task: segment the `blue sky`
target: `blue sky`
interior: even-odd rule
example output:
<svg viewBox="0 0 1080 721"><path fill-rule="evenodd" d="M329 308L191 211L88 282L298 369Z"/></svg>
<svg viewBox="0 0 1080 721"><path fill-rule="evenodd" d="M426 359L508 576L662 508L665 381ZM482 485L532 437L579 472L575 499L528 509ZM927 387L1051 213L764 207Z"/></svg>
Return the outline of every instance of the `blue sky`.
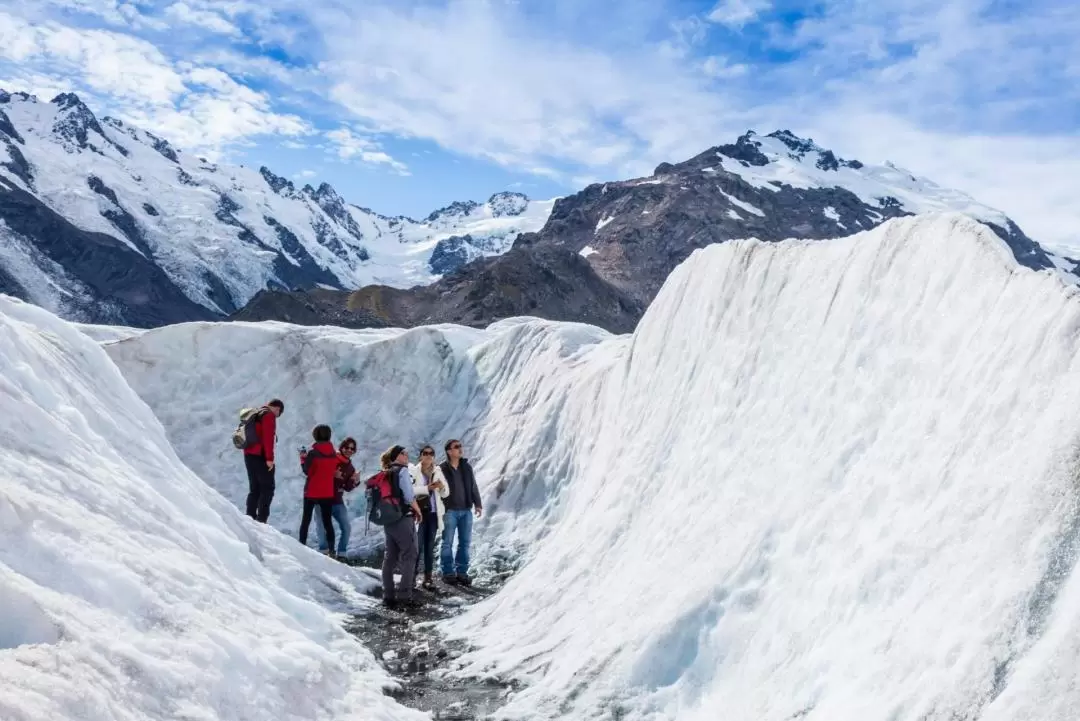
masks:
<svg viewBox="0 0 1080 721"><path fill-rule="evenodd" d="M539 198L568 194L590 181L646 174L659 162L683 159L752 128L767 132L782 126L865 163L889 160L1004 210L1040 241L1080 247L1080 50L1080 4L1063 0L823 0L817 3L782 0L260 0L42 0L0 5L0 87L47 95L60 90L79 91L100 114L113 114L164 135L180 147L251 166L263 164L303 182L329 181L350 201L387 213L422 215L455 199L481 199L509 187Z"/></svg>

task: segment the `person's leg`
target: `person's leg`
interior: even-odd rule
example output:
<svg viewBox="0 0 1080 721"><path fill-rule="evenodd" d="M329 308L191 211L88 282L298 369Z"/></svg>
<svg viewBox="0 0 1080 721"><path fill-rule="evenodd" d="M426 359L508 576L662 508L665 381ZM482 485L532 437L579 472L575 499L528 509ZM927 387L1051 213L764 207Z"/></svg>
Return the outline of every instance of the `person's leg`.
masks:
<svg viewBox="0 0 1080 721"><path fill-rule="evenodd" d="M318 550L321 552L325 552L330 548L327 543L326 529L321 522L316 525L316 529L318 545Z"/></svg>
<svg viewBox="0 0 1080 721"><path fill-rule="evenodd" d="M332 517L333 507L334 504L333 499L323 499L318 502L321 514L321 520L327 536L328 548L334 554L335 542L335 534Z"/></svg>
<svg viewBox="0 0 1080 721"><path fill-rule="evenodd" d="M347 504L341 503L334 505L333 514L340 527L340 539L338 543L338 556L345 556L348 549L348 544L351 533L351 519L349 515Z"/></svg>
<svg viewBox="0 0 1080 721"><path fill-rule="evenodd" d="M382 568L382 577L384 596L385 600L395 600L394 581L394 572L398 563L400 555L400 548L392 532L393 526L388 526L384 528L385 544L385 551L384 560Z"/></svg>
<svg viewBox="0 0 1080 721"><path fill-rule="evenodd" d="M423 561L424 565L425 580L429 579L433 573L435 544L438 531L438 519L437 514L433 513L426 519L422 528L424 543Z"/></svg>
<svg viewBox="0 0 1080 721"><path fill-rule="evenodd" d="M417 550L417 536L415 530L415 526L412 516L406 516L393 525L401 547L401 581L397 596L398 600L408 600L412 599L415 582L415 573Z"/></svg>
<svg viewBox="0 0 1080 721"><path fill-rule="evenodd" d="M455 511L447 510L444 516L444 526L443 539L441 551L441 571L444 578L454 575L454 563L452 545L457 525Z"/></svg>
<svg viewBox="0 0 1080 721"><path fill-rule="evenodd" d="M414 575L419 573L420 560L421 556L425 554L425 523L421 522L417 527L416 531L417 539L417 548L418 550L416 562L414 570Z"/></svg>
<svg viewBox="0 0 1080 721"><path fill-rule="evenodd" d="M244 454L245 467L249 482L249 492L246 503L246 515L254 519L257 519L257 511L262 477L260 471L260 466L264 468L265 464L263 457Z"/></svg>
<svg viewBox="0 0 1080 721"><path fill-rule="evenodd" d="M309 528L315 503L313 500L305 498L303 504L302 518L298 536L301 544L306 546Z"/></svg>
<svg viewBox="0 0 1080 721"><path fill-rule="evenodd" d="M276 490L275 473L276 469L268 469L265 464L265 459L260 458L262 461L262 476L263 480L260 490L257 514L257 520L267 524L270 512L270 507Z"/></svg>
<svg viewBox="0 0 1080 721"><path fill-rule="evenodd" d="M471 538L473 523L473 515L471 510L459 512L462 514L458 520L458 545L457 554L455 560L455 569L458 576L464 577L468 575L470 556Z"/></svg>

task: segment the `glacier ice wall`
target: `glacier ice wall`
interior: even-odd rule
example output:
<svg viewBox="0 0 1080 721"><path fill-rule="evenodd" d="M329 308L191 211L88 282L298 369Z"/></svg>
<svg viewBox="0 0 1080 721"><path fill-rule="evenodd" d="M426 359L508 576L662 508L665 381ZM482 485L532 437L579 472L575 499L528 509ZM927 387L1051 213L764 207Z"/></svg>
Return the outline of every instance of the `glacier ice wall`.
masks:
<svg viewBox="0 0 1080 721"><path fill-rule="evenodd" d="M247 519L180 462L150 409L137 397L101 348L83 333L41 309L0 296L0 592L0 717L6 721L93 721L148 720L384 719L423 718L382 695L382 687L392 683L370 653L341 628L338 612L361 611L372 602L360 595L372 582Z"/></svg>
<svg viewBox="0 0 1080 721"><path fill-rule="evenodd" d="M417 444L462 435L477 464L490 515L478 528L482 545L515 549L526 562L504 590L446 628L478 645L464 672L513 676L529 683L503 711L507 718L804 719L817 720L1074 719L1080 698L1075 682L1080 650L1074 627L1080 592L1074 568L1080 536L1077 486L1080 314L1076 291L1051 274L1020 268L997 236L964 216L945 214L902 219L848 239L824 242L732 242L699 251L673 273L633 336L616 337L582 326L516 319L480 332L449 327L371 332L265 326L183 325L112 343L109 352L164 423L182 459L237 502L245 492L242 471L223 431L239 406L277 394L285 398L284 454L323 419L359 437L367 459L392 442ZM300 480L279 480L279 528L296 523Z"/></svg>

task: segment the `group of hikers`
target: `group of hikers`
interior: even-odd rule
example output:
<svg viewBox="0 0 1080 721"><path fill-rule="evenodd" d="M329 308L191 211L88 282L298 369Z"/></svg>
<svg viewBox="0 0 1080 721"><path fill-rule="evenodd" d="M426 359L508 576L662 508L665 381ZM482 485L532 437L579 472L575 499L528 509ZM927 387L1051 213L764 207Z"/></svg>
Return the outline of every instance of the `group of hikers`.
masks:
<svg viewBox="0 0 1080 721"><path fill-rule="evenodd" d="M380 470L365 480L369 521L384 527L385 553L382 569L383 602L387 607L411 609L420 605L413 593L421 562L424 572L421 587L434 591L435 546L441 532L441 574L444 584L470 586L469 565L473 518L483 516L482 501L471 465L463 456L462 442L454 438L444 444L445 459L437 464L434 446L421 446L417 463L411 464L406 446L394 445L380 456ZM343 496L361 485L360 474L352 462L358 447L354 438L347 437L334 448L331 427L321 423L312 430L313 446L299 448L300 466L306 478L302 516L298 536L301 544L307 545L309 529L316 507L322 523L317 525L318 549L334 558L345 558L352 523ZM275 450L277 419L284 413L284 403L276 398L259 408L243 409L232 441L243 453L249 484L246 512L256 521L267 523L275 490ZM394 573L400 572L401 581L395 588ZM340 533L335 533L334 520L340 527Z"/></svg>

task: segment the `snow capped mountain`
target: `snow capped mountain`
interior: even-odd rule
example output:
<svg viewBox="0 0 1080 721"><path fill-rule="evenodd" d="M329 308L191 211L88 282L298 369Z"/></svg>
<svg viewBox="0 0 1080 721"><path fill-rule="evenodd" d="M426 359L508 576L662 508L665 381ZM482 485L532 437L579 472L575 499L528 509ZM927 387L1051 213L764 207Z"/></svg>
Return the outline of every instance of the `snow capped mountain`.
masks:
<svg viewBox="0 0 1080 721"><path fill-rule="evenodd" d="M525 313L555 320L587 322L620 333L632 328L674 268L696 249L745 237L777 242L791 238L825 240L855 234L897 217L943 211L961 212L985 224L1004 240L1022 265L1076 279L1078 262L1047 253L1001 212L888 164L878 167L846 159L788 131L778 131L764 137L749 131L732 144L716 146L680 164L661 163L651 177L595 184L557 201L541 230L519 236L511 253L499 254L500 246L487 249L492 257L445 276L431 286L402 291L368 288L352 293L261 293L235 318L356 327L411 326L452 321L477 326ZM486 244L468 236L444 239L431 257L431 266L438 269L449 259L448 270L477 257ZM489 202L491 214L530 212L521 197L506 193ZM476 204L456 204L428 218L433 223L476 213ZM548 292L555 286L572 288L574 292Z"/></svg>
<svg viewBox="0 0 1080 721"><path fill-rule="evenodd" d="M0 92L0 289L77 320L146 325L229 315L261 290L322 287L348 289L376 283L399 287L427 284L469 260L506 251L517 233L541 228L553 202L532 202L518 194L497 193L486 203L456 203L421 222L402 217L392 218L349 204L329 185L298 187L264 167L256 170L210 163L173 148L166 140L112 118L99 119L74 94L63 94L46 103L24 93Z"/></svg>
<svg viewBox="0 0 1080 721"><path fill-rule="evenodd" d="M783 130L763 137L750 131L731 144L714 147L680 164L661 163L651 177L592 185L577 194L559 200L543 230L522 236L519 244L540 247L556 247L582 254L603 279L646 305L653 299L671 271L697 248L734 239L752 237L773 242L789 238L826 239L846 236L874 227L891 218L937 211L963 212L988 225L1007 242L1021 263L1033 268L1055 268L1074 273L1077 263L1047 253L1019 229L1004 213L980 204L963 193L942 187L891 165L877 166L840 158L833 152Z"/></svg>
<svg viewBox="0 0 1080 721"><path fill-rule="evenodd" d="M315 421L358 437L365 470L390 443L418 446L462 437L486 502L474 546L480 566L498 561L518 569L502 591L438 629L469 645L456 676L511 679L520 684L497 717L531 721L602 718L702 721L727 719L1074 721L1080 698L1073 671L1080 662L1077 466L1080 298L1062 275L1022 266L997 232L965 215L947 213L889 220L875 229L828 242L736 240L696 251L670 275L633 334L616 337L590 326L519 318L479 330L448 326L371 331L264 324L189 324L139 333L94 329L125 377L159 416L182 460L239 506L246 491L243 468L225 433L240 406L275 395L287 395L278 444L286 450L305 442ZM299 516L301 480L282 466L272 523L290 531ZM213 371L250 353L262 372L228 379ZM354 529L363 529L362 505L353 499Z"/></svg>

